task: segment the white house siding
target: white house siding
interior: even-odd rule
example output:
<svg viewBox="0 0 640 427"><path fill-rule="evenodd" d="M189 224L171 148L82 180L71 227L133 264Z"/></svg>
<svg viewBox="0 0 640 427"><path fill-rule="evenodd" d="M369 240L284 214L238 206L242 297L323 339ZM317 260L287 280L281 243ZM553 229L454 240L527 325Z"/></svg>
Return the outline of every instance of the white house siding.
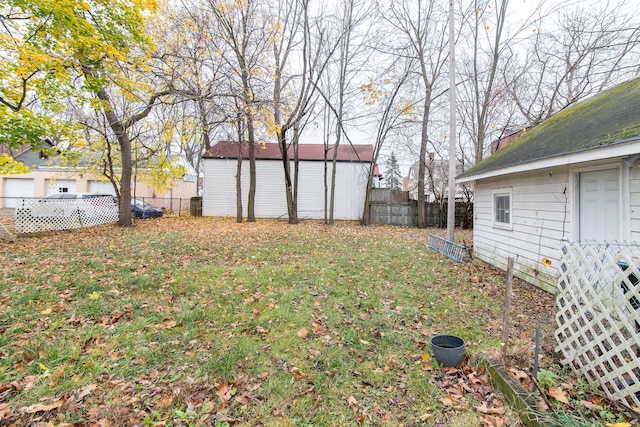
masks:
<svg viewBox="0 0 640 427"><path fill-rule="evenodd" d="M237 159L203 159L203 216L236 216L236 181ZM281 161L273 160L258 160L256 164L256 181L255 215L259 218L287 218L287 213L283 167ZM367 167L360 163L339 162L336 173L336 187L334 219L341 220L355 220L360 218L362 213L366 186ZM298 217L302 219L322 219L324 215L324 166L322 161L300 161L298 196ZM246 216L249 185L249 163L246 159L242 164L242 191L243 215ZM327 172L331 174L331 165Z"/></svg>
<svg viewBox="0 0 640 427"><path fill-rule="evenodd" d="M567 168L555 168L537 172L514 174L509 176L482 180L475 188L474 256L505 270L508 257L515 257L514 275L550 292L555 292L560 254L560 243L563 237L571 239L573 212L573 181ZM505 229L493 225L493 192L503 189L511 189L511 215L512 229ZM546 257L552 261L552 265L547 267L540 262Z"/></svg>

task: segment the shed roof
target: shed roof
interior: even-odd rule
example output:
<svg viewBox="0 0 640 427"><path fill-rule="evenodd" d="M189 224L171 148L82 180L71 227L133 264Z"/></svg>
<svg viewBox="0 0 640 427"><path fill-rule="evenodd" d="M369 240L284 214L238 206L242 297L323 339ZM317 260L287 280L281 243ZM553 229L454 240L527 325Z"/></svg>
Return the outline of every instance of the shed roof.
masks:
<svg viewBox="0 0 640 427"><path fill-rule="evenodd" d="M371 162L373 154L373 146L370 144L359 144L355 145L339 145L337 160L344 162ZM238 143L235 141L220 141L204 154L202 158L238 159ZM323 144L299 144L298 149L298 159L304 161L320 161L324 160L324 150L325 148ZM255 143L255 156L256 160L281 160L280 150L277 143L267 143L265 144ZM242 155L243 159L248 159L248 144L243 144L242 151ZM332 159L333 151L332 145L327 154L328 159ZM293 148L290 146L288 150L289 157L293 159Z"/></svg>
<svg viewBox="0 0 640 427"><path fill-rule="evenodd" d="M462 174L458 178L467 181L488 173L520 165L526 171L528 164L535 161L565 156L596 149L610 147L637 140L640 135L640 77L610 89L565 109L528 131L504 148L480 162Z"/></svg>

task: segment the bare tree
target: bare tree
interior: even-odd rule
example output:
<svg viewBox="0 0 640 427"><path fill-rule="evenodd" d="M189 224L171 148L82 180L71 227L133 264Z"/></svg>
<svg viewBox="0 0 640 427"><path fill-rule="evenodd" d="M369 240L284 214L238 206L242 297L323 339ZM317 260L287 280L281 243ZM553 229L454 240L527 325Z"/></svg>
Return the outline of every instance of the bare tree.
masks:
<svg viewBox="0 0 640 427"><path fill-rule="evenodd" d="M418 181L418 227L426 227L426 221L424 208L426 160L429 142L430 124L433 102L443 94L446 89L441 89L441 81L447 70L446 63L448 48L448 43L446 27L448 19L447 10L438 2L413 2L409 0L403 0L399 2L392 2L388 9L386 20L400 37L398 41L407 47L403 49L398 46L394 46L394 50L401 56L408 56L416 60L416 71L422 105Z"/></svg>
<svg viewBox="0 0 640 427"><path fill-rule="evenodd" d="M255 222L256 166L255 161L256 124L257 106L261 101L259 96L260 82L256 80L265 66L261 62L271 39L271 35L265 32L265 23L262 19L266 16L269 5L259 0L251 0L231 2L223 2L215 0L208 0L207 5L217 24L218 34L210 39L220 54L222 59L228 66L233 75L228 76L229 80L236 88L233 94L241 100L240 106L247 136L249 164L249 187L247 209L247 221Z"/></svg>
<svg viewBox="0 0 640 427"><path fill-rule="evenodd" d="M298 169L298 147L300 134L307 122L317 93L318 83L336 46L325 49L327 40L326 31L319 16L314 19L310 16L309 0L288 0L280 3L277 12L278 31L274 35L273 51L274 67L273 102L273 114L277 139L283 166L288 216L289 223L294 224L298 223L297 203ZM293 150L293 159L290 158L289 149ZM300 67L296 73L291 67ZM292 61L292 55L296 55L296 62ZM291 168L291 160L293 160L293 172ZM291 131L291 137L286 136Z"/></svg>
<svg viewBox="0 0 640 427"><path fill-rule="evenodd" d="M325 221L332 225L334 220L337 159L339 147L343 141L346 126L348 122L358 118L356 114L347 114L347 105L359 91L353 91L362 83L357 79L372 54L372 50L367 44L369 37L367 28L371 28L371 6L369 2L360 0L343 0L338 3L336 13L339 40L336 54L337 60L332 62L330 72L324 90L326 101L330 103L330 111L334 112L335 117L333 130L334 140L332 147L326 146L327 154L331 151L331 178L328 187L330 194L328 198L328 219L325 212ZM325 188L328 179L325 175ZM325 193L325 204L328 197Z"/></svg>
<svg viewBox="0 0 640 427"><path fill-rule="evenodd" d="M514 49L509 52L509 61L504 64L504 85L521 118L521 127L527 127L539 123L560 110L605 88L637 76L640 70L637 65L640 58L640 23L637 17L620 4L607 3L592 5L580 5L562 9L556 15L555 22L542 21L529 41L522 59Z"/></svg>
<svg viewBox="0 0 640 427"><path fill-rule="evenodd" d="M377 111L377 122L374 146L371 161L371 166L368 171L365 198L361 223L367 226L370 222L370 204L375 168L382 150L394 132L407 125L414 122L412 115L414 108L413 103L401 95L412 69L412 60L396 60L388 69L381 72L382 77L378 79L379 84L370 83L364 87L376 101ZM398 78L389 78L388 76L397 74Z"/></svg>
<svg viewBox="0 0 640 427"><path fill-rule="evenodd" d="M471 64L472 70L470 78L473 89L473 110L475 114L476 132L474 144L475 148L475 163L479 162L483 157L485 139L490 115L490 108L494 99L494 90L500 57L503 49L503 35L508 1L475 0L472 7L475 11L475 19L470 20L474 23L472 27L473 59ZM490 13L495 14L494 20L488 19L484 16ZM480 56L485 48L486 57L484 61ZM486 39L486 46L482 45Z"/></svg>

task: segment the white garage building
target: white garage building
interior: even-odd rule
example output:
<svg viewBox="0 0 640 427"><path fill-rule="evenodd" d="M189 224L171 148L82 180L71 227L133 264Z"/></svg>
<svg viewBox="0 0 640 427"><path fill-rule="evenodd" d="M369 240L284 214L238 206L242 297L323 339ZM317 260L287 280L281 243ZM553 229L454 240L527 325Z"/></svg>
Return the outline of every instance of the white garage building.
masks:
<svg viewBox="0 0 640 427"><path fill-rule="evenodd" d="M238 163L238 142L220 141L203 156L203 216L236 216L236 179ZM336 188L334 208L334 220L359 220L363 211L368 173L372 163L373 145L346 145L339 147L336 171ZM288 218L283 167L278 145L274 143L255 143L256 180L255 215L259 218ZM298 218L303 219L324 219L325 203L325 179L324 144L299 144L299 154ZM242 152L241 189L243 208L243 215L246 215L249 186L249 176L248 146L245 142ZM330 187L333 150L331 146L327 154L327 187ZM291 149L288 156L294 157Z"/></svg>

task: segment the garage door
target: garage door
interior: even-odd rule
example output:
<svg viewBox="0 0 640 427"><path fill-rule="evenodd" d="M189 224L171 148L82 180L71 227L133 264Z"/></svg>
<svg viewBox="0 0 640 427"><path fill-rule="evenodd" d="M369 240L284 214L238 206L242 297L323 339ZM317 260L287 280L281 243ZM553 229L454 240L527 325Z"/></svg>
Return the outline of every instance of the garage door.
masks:
<svg viewBox="0 0 640 427"><path fill-rule="evenodd" d="M76 180L68 180L54 179L46 181L47 187L47 195L59 193L76 193Z"/></svg>
<svg viewBox="0 0 640 427"><path fill-rule="evenodd" d="M5 207L14 208L19 205L21 198L34 198L34 183L33 179L4 178Z"/></svg>
<svg viewBox="0 0 640 427"><path fill-rule="evenodd" d="M115 197L115 192L112 184L109 182L106 183L92 180L88 182L88 193L105 194L114 195Z"/></svg>

